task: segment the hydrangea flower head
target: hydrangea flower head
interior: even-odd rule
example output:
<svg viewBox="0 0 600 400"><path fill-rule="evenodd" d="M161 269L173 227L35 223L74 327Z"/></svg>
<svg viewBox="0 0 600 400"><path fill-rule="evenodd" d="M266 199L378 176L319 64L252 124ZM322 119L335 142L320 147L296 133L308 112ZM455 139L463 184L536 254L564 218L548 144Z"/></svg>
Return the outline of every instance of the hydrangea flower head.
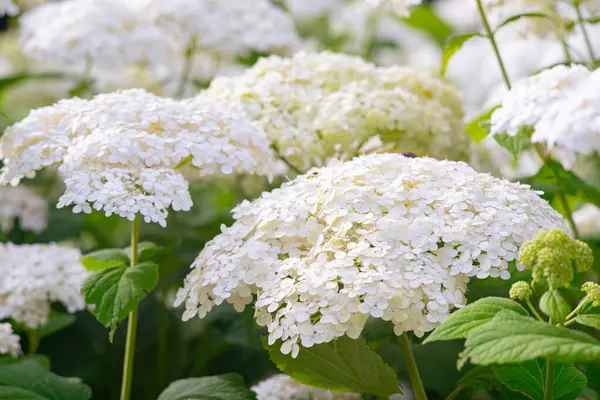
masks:
<svg viewBox="0 0 600 400"><path fill-rule="evenodd" d="M21 353L20 337L13 333L12 325L9 323L0 323L0 355L10 354L13 358L17 358Z"/></svg>
<svg viewBox="0 0 600 400"><path fill-rule="evenodd" d="M271 176L273 172L271 152L266 134L230 110L158 97L139 89L131 89L97 96L90 100L73 99L60 101L56 105L32 111L28 117L9 128L0 141L0 151L4 164L0 178L1 183L18 183L19 179L32 176L40 168L61 162L60 171L65 177L66 191L59 201L58 207L74 205L74 212L91 212L92 208L133 220L139 212L147 222L166 224L167 209L189 210L192 204L185 176L198 179L209 175L220 174L245 173Z"/></svg>
<svg viewBox="0 0 600 400"><path fill-rule="evenodd" d="M505 133L516 135L520 129L529 129L533 131L531 142L543 144L567 169L572 167L578 155L586 155L600 152L600 127L597 121L600 113L600 73L593 72L581 65L568 66L560 65L518 82L503 100L502 106L493 113L491 119L491 134Z"/></svg>
<svg viewBox="0 0 600 400"><path fill-rule="evenodd" d="M465 163L422 158L411 158L396 154L379 154L360 157L346 163L334 162L329 166L313 170L252 202L245 201L233 210L236 222L207 244L198 257L177 296L176 304L185 303L184 321L196 316L201 318L216 305L228 301L240 312L256 298L256 323L268 327L270 344L282 339L282 352L297 355L300 344L305 347L330 341L342 335L357 338L369 316L393 322L396 335L410 330L420 336L431 330L448 317L451 309L465 305L468 279L493 277L510 278L509 262L516 260L519 247L537 232L564 226L563 218L527 186L479 174Z"/></svg>
<svg viewBox="0 0 600 400"><path fill-rule="evenodd" d="M600 285L594 282L587 282L582 285L582 290L586 295L589 301L591 301L593 306L596 307L600 306Z"/></svg>
<svg viewBox="0 0 600 400"><path fill-rule="evenodd" d="M332 157L349 159L358 154L371 150L384 148L389 151L412 151L421 156L426 155L441 158L464 159L468 151L469 140L462 130L462 114L458 92L450 85L427 73L403 67L377 67L358 57L328 52L316 53L301 52L288 59L275 56L264 58L240 76L216 78L207 90L201 92L197 98L198 103L216 103L238 110L266 132L282 156L300 171L307 171L310 167L323 165Z"/></svg>
<svg viewBox="0 0 600 400"><path fill-rule="evenodd" d="M361 396L357 393L343 393L333 392L326 390L308 386L297 382L287 375L283 374L277 374L257 384L250 389L257 394L257 400L350 400L360 400Z"/></svg>
<svg viewBox="0 0 600 400"><path fill-rule="evenodd" d="M553 289L566 285L573 279L574 273L573 266L579 271L585 271L590 269L593 262L593 255L591 250L588 245L581 241L572 239L567 233L559 229L554 229L547 231L538 233L534 238L523 245L520 250L519 254L520 262L528 268L533 270L532 275L535 281L547 280L550 287Z"/></svg>
<svg viewBox="0 0 600 400"><path fill-rule="evenodd" d="M509 291L509 295L511 299L520 300L524 301L530 298L533 294L532 289L528 283L524 281L520 281L513 283Z"/></svg>
<svg viewBox="0 0 600 400"><path fill-rule="evenodd" d="M18 187L0 187L0 227L3 232L6 233L13 229L15 220L17 218L21 229L39 233L45 229L47 225L48 211L48 204L42 197L33 190L24 186Z"/></svg>
<svg viewBox="0 0 600 400"><path fill-rule="evenodd" d="M42 245L15 245L11 243L0 244L0 273L3 277L0 283L0 319L10 318L25 324L33 330L47 323L52 302L61 302L70 314L83 309L86 305L80 293L80 286L89 274L80 263L81 252L77 249L60 246L56 244Z"/></svg>
<svg viewBox="0 0 600 400"><path fill-rule="evenodd" d="M11 0L0 0L0 16L13 16L18 14L20 10L17 4L16 4Z"/></svg>

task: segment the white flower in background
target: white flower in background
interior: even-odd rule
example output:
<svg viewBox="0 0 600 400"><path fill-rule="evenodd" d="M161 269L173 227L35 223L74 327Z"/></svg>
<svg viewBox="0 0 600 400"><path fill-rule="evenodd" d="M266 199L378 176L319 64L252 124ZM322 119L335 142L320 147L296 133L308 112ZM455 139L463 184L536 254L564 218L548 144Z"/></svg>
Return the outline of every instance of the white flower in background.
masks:
<svg viewBox="0 0 600 400"><path fill-rule="evenodd" d="M404 17L410 15L410 8L421 4L423 0L366 0L366 2L372 6L377 7L387 6L392 8L399 16Z"/></svg>
<svg viewBox="0 0 600 400"><path fill-rule="evenodd" d="M310 20L325 16L337 8L343 5L344 1L342 0L284 0L284 3L287 10L295 19L302 20Z"/></svg>
<svg viewBox="0 0 600 400"><path fill-rule="evenodd" d="M517 26L520 32L525 35L546 36L554 36L563 29L564 19L571 15L572 9L568 4L554 0L483 0L482 2L490 23L494 27L498 26L510 17L517 15L529 13L537 13L546 15L543 17L523 18L513 23Z"/></svg>
<svg viewBox="0 0 600 400"><path fill-rule="evenodd" d="M22 47L26 55L38 61L59 61L66 64L83 65L88 62L88 67L121 65L142 62L155 62L164 58L169 45L168 41L156 26L144 22L136 15L127 2L116 0L65 0L41 5L23 14L20 20L20 32Z"/></svg>
<svg viewBox="0 0 600 400"><path fill-rule="evenodd" d="M18 14L20 10L18 5L13 2L14 1L8 0L0 0L0 16L13 16Z"/></svg>
<svg viewBox="0 0 600 400"><path fill-rule="evenodd" d="M533 133L531 139L532 143L541 143L568 169L572 167L578 155L587 155L600 151L600 74L578 65L570 66L561 65L516 83L511 91L505 96L501 107L491 115L491 134L507 133L514 136L522 129L532 129Z"/></svg>
<svg viewBox="0 0 600 400"><path fill-rule="evenodd" d="M439 0L432 3L433 8L440 18L458 32L463 33L478 31L481 24L476 1L472 0Z"/></svg>
<svg viewBox="0 0 600 400"><path fill-rule="evenodd" d="M6 233L10 231L14 226L15 219L19 219L19 225L22 230L32 231L38 233L44 230L47 225L48 204L42 197L33 190L24 186L18 187L0 187L0 226L2 231Z"/></svg>
<svg viewBox="0 0 600 400"><path fill-rule="evenodd" d="M573 218L576 225L580 234L586 236L597 235L600 231L600 208L592 204L586 204L577 209L573 214Z"/></svg>
<svg viewBox="0 0 600 400"><path fill-rule="evenodd" d="M239 77L220 77L214 80L208 89L200 93L196 99L199 103L223 105L238 111L266 132L282 156L298 169L304 171L323 164L332 157L350 158L365 151L376 139L385 149L451 159L463 159L468 151L469 140L462 130L462 114L459 97L452 86L430 74L409 68L395 67L377 67L355 56L325 52L321 53L299 53L291 58L271 57L262 59Z"/></svg>
<svg viewBox="0 0 600 400"><path fill-rule="evenodd" d="M446 319L453 308L464 306L469 278L510 277L509 264L517 259L519 246L543 230L565 227L562 217L527 186L480 174L464 163L423 158L409 158L396 154L380 154L361 157L345 163L335 162L328 167L313 170L252 202L245 201L233 210L236 222L207 244L194 263L177 298L177 304L185 303L184 321L196 316L203 318L215 305L228 301L240 312L256 298L256 323L268 327L270 344L282 339L281 351L296 356L300 345L307 347L332 340L345 334L354 339L359 336L369 316L393 322L396 335L410 330L420 337Z"/></svg>
<svg viewBox="0 0 600 400"><path fill-rule="evenodd" d="M0 141L0 155L4 161L0 182L17 184L21 178L31 176L39 169L53 164L62 163L59 169L65 178L66 191L59 200L58 207L73 205L73 212L91 212L92 208L132 220L139 212L146 222L156 222L164 226L169 206L176 210L189 210L192 204L185 176L195 179L217 174L247 173L270 176L273 172L271 152L266 134L230 110L158 97L139 89L132 89L94 96L91 100L73 99L61 101L52 106L32 111L28 117L8 128Z"/></svg>
<svg viewBox="0 0 600 400"><path fill-rule="evenodd" d="M77 249L64 247L56 244L42 245L15 245L11 243L0 244L0 274L2 278L0 282L0 319L11 318L18 322L26 324L31 330L37 328L47 323L52 301L62 303L69 313L74 313L85 308L85 302L80 292L80 288L88 273L80 263L81 252Z"/></svg>
<svg viewBox="0 0 600 400"><path fill-rule="evenodd" d="M257 394L257 400L361 400L361 395L357 393L343 393L333 392L326 390L308 386L295 381L290 377L284 374L277 374L257 384L250 389Z"/></svg>
<svg viewBox="0 0 600 400"><path fill-rule="evenodd" d="M10 354L13 358L17 358L21 353L20 337L13 333L12 325L9 323L0 323L0 355Z"/></svg>
<svg viewBox="0 0 600 400"><path fill-rule="evenodd" d="M253 51L260 52L291 53L301 45L291 17L268 0L241 1L237 0L135 0L130 3L142 18L172 36L184 48L193 41L196 51L231 56L242 55Z"/></svg>

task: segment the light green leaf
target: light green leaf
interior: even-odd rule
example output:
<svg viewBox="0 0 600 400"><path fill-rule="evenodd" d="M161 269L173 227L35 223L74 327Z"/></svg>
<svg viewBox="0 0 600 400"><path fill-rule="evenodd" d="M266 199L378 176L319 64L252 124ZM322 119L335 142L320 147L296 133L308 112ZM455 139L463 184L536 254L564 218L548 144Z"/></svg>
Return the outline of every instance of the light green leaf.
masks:
<svg viewBox="0 0 600 400"><path fill-rule="evenodd" d="M15 400L19 399L38 400L87 400L92 397L92 393L89 387L82 382L79 378L67 378L61 377L45 370L34 361L29 360L16 364L0 365L0 400Z"/></svg>
<svg viewBox="0 0 600 400"><path fill-rule="evenodd" d="M534 400L544 400L544 395L546 367L546 361L542 359L538 359L515 365L501 365L492 367L495 375L508 389L521 393ZM553 400L574 400L587 384L587 380L584 374L572 365L557 364L554 369L553 392Z"/></svg>
<svg viewBox="0 0 600 400"><path fill-rule="evenodd" d="M452 33L452 28L447 25L429 6L413 7L409 16L401 19L403 23L429 34L437 43L442 47Z"/></svg>
<svg viewBox="0 0 600 400"><path fill-rule="evenodd" d="M362 338L354 340L344 336L327 343L320 344L307 348L301 348L297 358L282 354L280 350L281 341L272 346L267 346L265 338L262 343L269 352L271 360L276 364L279 369L297 381L308 385L338 392L354 392L371 394L379 397L386 398L395 393L402 393L396 374L392 368L384 362L380 355L367 346Z"/></svg>
<svg viewBox="0 0 600 400"><path fill-rule="evenodd" d="M527 311L518 303L510 299L495 297L488 297L479 300L462 309L457 310L433 332L429 336L423 343L444 340L464 339L470 331L492 320L496 314L502 311L510 311L524 316L528 315Z"/></svg>
<svg viewBox="0 0 600 400"><path fill-rule="evenodd" d="M154 243L146 241L138 243L138 248L137 254L138 258L138 262L147 261L149 260L161 251L161 247ZM125 254L130 255L131 253L131 247L127 247L127 248L123 250Z"/></svg>
<svg viewBox="0 0 600 400"><path fill-rule="evenodd" d="M467 124L465 127L465 131L474 142L480 142L488 136L489 132L489 121L494 111L500 107L499 105L491 108L484 113L480 115L475 119Z"/></svg>
<svg viewBox="0 0 600 400"><path fill-rule="evenodd" d="M80 261L88 271L98 271L107 268L129 264L129 259L122 249L101 249L103 250L98 250L85 255Z"/></svg>
<svg viewBox="0 0 600 400"><path fill-rule="evenodd" d="M543 18L550 19L550 17L544 14L540 13L524 13L520 14L514 15L508 18L498 25L494 30L494 32L496 32L501 28L511 23L519 20L525 18Z"/></svg>
<svg viewBox="0 0 600 400"><path fill-rule="evenodd" d="M600 329L600 314L583 314L576 317L576 322L582 325L591 327L596 329Z"/></svg>
<svg viewBox="0 0 600 400"><path fill-rule="evenodd" d="M584 333L554 326L526 317L517 314L511 311L501 311L491 321L472 330L468 333L464 351L460 355L458 365L460 369L468 360L477 365L484 365L514 363L520 363L542 357L547 357L555 361L563 363L585 362L600 359L600 342Z"/></svg>
<svg viewBox="0 0 600 400"><path fill-rule="evenodd" d="M564 322L565 317L569 314L572 308L568 302L560 292L559 290L549 290L543 294L540 300L539 306L541 310L544 314L548 316L555 322Z"/></svg>
<svg viewBox="0 0 600 400"><path fill-rule="evenodd" d="M173 382L160 394L157 400L191 400L195 399L202 400L256 400L256 394L247 387L242 376L233 373L216 376L184 379Z"/></svg>
<svg viewBox="0 0 600 400"><path fill-rule="evenodd" d="M479 33L475 32L464 34L451 36L446 43L442 55L441 68L440 75L445 75L449 61L456 52L460 50L465 43L474 37L479 37L483 36Z"/></svg>
<svg viewBox="0 0 600 400"><path fill-rule="evenodd" d="M530 138L534 130L530 127L525 126L518 129L517 135L512 136L507 133L495 134L494 138L496 142L506 149L512 154L515 159L517 159L521 151L522 151L531 147Z"/></svg>
<svg viewBox="0 0 600 400"><path fill-rule="evenodd" d="M47 337L61 330L66 328L74 323L76 319L75 315L70 314L51 311L49 318L48 323L37 329L37 333L40 339L41 338Z"/></svg>
<svg viewBox="0 0 600 400"><path fill-rule="evenodd" d="M87 304L92 304L96 306L92 312L103 325L111 328L111 340L114 333L117 323L125 318L155 287L158 281L158 266L151 262L144 262L130 267L120 266L106 268L95 273L86 279L81 290Z"/></svg>

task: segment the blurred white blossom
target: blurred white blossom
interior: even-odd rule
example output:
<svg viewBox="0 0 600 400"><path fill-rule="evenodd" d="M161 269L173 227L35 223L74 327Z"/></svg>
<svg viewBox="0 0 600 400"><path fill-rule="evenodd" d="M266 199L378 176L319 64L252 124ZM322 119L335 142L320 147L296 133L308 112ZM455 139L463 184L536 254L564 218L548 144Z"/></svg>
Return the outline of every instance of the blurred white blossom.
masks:
<svg viewBox="0 0 600 400"><path fill-rule="evenodd" d="M16 4L11 0L0 0L0 16L6 16L4 15L13 16L18 14L20 10L18 5Z"/></svg>
<svg viewBox="0 0 600 400"><path fill-rule="evenodd" d="M242 75L235 77L220 77L214 80L208 89L200 93L196 101L202 104L220 104L238 111L266 132L281 154L298 170L305 171L311 167L324 165L331 157L350 158L374 147L451 159L465 159L470 141L462 129L462 114L459 95L452 86L431 74L410 68L396 67L377 67L355 56L324 52L320 53L298 53L293 58L270 57L262 59Z"/></svg>
<svg viewBox="0 0 600 400"><path fill-rule="evenodd" d="M13 358L17 358L21 353L20 337L13 333L12 325L9 323L0 323L0 355L8 354L12 356Z"/></svg>
<svg viewBox="0 0 600 400"><path fill-rule="evenodd" d="M600 232L600 208L592 204L586 204L577 209L573 214L573 218L576 225L580 234L585 236L589 236L596 235Z"/></svg>
<svg viewBox="0 0 600 400"><path fill-rule="evenodd" d="M260 382L250 389L257 394L257 400L360 400L360 394L354 393L340 393L308 386L295 381L290 377L284 374L277 374Z"/></svg>
<svg viewBox="0 0 600 400"><path fill-rule="evenodd" d="M9 232L14 226L15 219L19 219L19 225L22 230L32 231L38 233L44 230L47 226L48 210L48 204L42 197L33 190L23 185L18 187L0 187L0 227L3 232Z"/></svg>
<svg viewBox="0 0 600 400"><path fill-rule="evenodd" d="M410 330L420 337L446 319L453 308L464 306L469 278L510 277L509 264L517 259L519 246L541 231L565 226L561 216L527 186L480 174L464 163L423 158L409 158L396 154L381 154L360 157L345 163L335 162L327 167L313 170L252 202L245 201L233 210L236 222L207 244L196 260L178 295L176 304L185 303L184 321L196 316L203 318L215 305L228 301L240 312L256 298L256 323L268 327L270 344L282 339L281 351L297 356L300 344L306 347L332 340L345 334L354 339L359 336L369 316L393 322L396 335Z"/></svg>
<svg viewBox="0 0 600 400"><path fill-rule="evenodd" d="M80 263L81 252L77 249L64 247L56 244L40 245L17 245L10 243L0 244L0 274L2 278L0 282L0 319L10 318L18 322L26 324L31 329L38 328L47 323L52 302L61 302L70 314L85 308L85 302L80 292L80 288L88 273Z"/></svg>

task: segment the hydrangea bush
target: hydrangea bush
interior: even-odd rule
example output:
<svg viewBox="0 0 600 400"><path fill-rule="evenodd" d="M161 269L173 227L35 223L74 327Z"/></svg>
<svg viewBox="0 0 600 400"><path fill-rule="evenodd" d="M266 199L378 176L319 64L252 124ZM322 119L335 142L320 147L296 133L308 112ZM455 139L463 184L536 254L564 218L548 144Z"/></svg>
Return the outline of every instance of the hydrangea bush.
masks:
<svg viewBox="0 0 600 400"><path fill-rule="evenodd" d="M600 2L591 0L145 0L0 0L0 104L0 399L157 400L207 399L222 400L444 399L551 400L596 399L600 394L600 293L598 251L600 247L600 152L599 109Z"/></svg>

